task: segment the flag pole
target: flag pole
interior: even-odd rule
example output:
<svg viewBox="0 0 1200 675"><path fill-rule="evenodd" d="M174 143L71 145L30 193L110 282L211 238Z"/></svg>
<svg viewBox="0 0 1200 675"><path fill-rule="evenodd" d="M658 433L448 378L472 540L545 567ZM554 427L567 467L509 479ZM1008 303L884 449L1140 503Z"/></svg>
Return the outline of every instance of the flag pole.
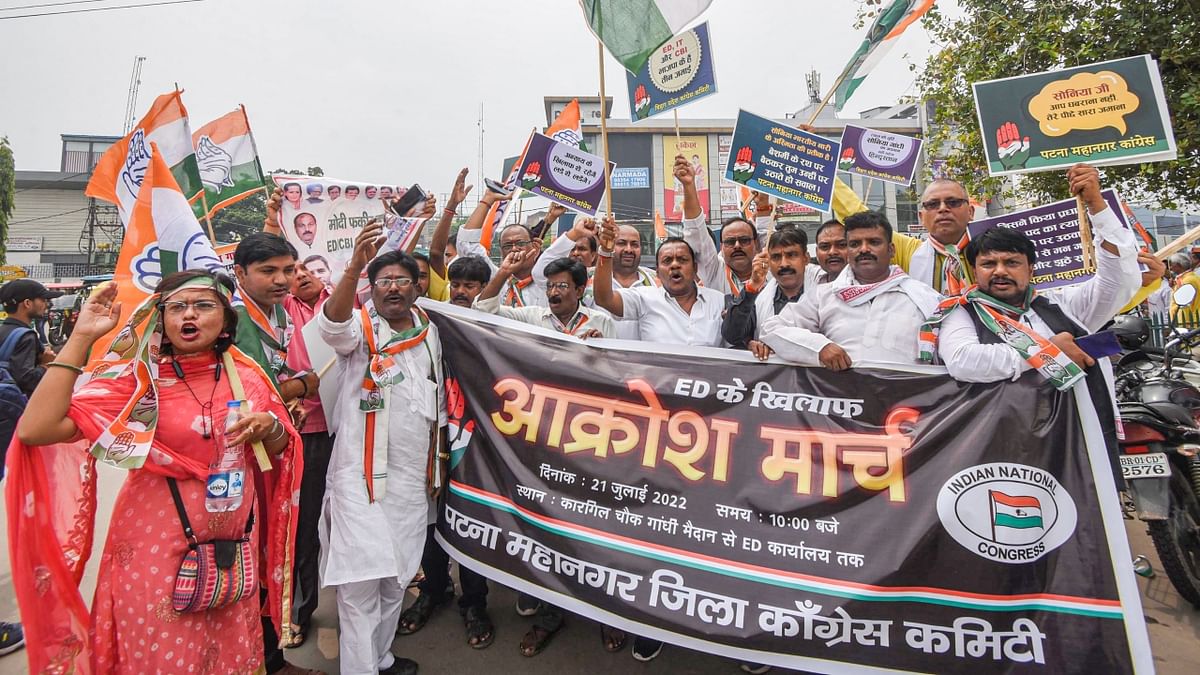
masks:
<svg viewBox="0 0 1200 675"><path fill-rule="evenodd" d="M1076 201L1079 227L1083 257L1084 270L1095 267L1095 253L1092 234L1089 220L1087 216L1086 208L1081 194L1076 194Z"/></svg>
<svg viewBox="0 0 1200 675"><path fill-rule="evenodd" d="M677 148L680 141L680 126L679 122L678 109L673 109L674 117L674 122L675 132L677 143Z"/></svg>
<svg viewBox="0 0 1200 675"><path fill-rule="evenodd" d="M248 116L246 112L244 104L239 104L246 126L254 154L256 167L260 177L263 181L263 190L266 198L269 200L272 194L272 190L266 183L266 178L262 167L252 129L248 120Z"/></svg>
<svg viewBox="0 0 1200 675"><path fill-rule="evenodd" d="M207 202L205 191L202 183L200 195L205 215L205 223L213 246L217 246L218 244L214 229L211 220L209 209Z"/></svg>
<svg viewBox="0 0 1200 675"><path fill-rule="evenodd" d="M606 204L606 213L612 216L612 196L611 177L609 167L609 150L607 137L605 84L604 63L604 47L602 42L598 39L599 81L602 137Z"/></svg>
<svg viewBox="0 0 1200 675"><path fill-rule="evenodd" d="M824 98L812 114L806 125L811 126L816 120L820 113L833 97L835 93L847 76L849 71L844 70L830 89Z"/></svg>

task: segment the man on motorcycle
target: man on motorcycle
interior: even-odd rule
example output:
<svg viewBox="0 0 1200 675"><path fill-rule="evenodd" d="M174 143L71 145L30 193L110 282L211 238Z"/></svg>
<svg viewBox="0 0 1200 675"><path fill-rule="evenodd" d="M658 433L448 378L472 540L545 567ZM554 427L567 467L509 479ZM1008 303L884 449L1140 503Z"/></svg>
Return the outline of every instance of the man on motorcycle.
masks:
<svg viewBox="0 0 1200 675"><path fill-rule="evenodd" d="M1073 194L1081 196L1089 211L1096 242L1096 272L1092 278L1080 284L1039 293L1030 285L1037 256L1033 242L1024 235L1006 228L993 228L972 239L965 252L978 284L959 297L945 300L922 332L936 342L937 352L955 379L974 382L1014 380L1033 368L1060 391L1074 389L1079 406L1093 406L1104 430L1119 485L1123 484L1115 465L1117 452L1111 365L1102 358L1099 363L1079 347L1074 340L1098 330L1131 299L1141 285L1136 242L1132 231L1124 227L1102 197L1097 169L1079 163L1066 173ZM952 311L961 306L968 311ZM1084 380L1085 387L1074 386Z"/></svg>

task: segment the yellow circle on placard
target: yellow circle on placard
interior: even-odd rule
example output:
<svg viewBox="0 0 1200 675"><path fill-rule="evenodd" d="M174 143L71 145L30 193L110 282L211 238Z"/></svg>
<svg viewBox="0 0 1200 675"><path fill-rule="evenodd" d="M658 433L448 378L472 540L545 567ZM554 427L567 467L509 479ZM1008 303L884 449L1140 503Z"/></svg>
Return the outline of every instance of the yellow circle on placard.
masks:
<svg viewBox="0 0 1200 675"><path fill-rule="evenodd" d="M689 31L674 38L658 49L649 61L649 73L653 85L661 91L669 93L678 91L688 86L697 76L702 59L701 44L695 31Z"/></svg>

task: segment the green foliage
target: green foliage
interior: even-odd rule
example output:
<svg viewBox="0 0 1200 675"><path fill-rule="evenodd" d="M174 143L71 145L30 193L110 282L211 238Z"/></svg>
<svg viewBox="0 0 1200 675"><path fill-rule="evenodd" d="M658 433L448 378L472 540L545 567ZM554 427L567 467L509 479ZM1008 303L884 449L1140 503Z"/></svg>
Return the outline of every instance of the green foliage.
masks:
<svg viewBox="0 0 1200 675"><path fill-rule="evenodd" d="M266 214L266 200L269 192L273 187L273 183L268 179L265 183L265 189L217 212L212 221L214 231L219 243L231 243L239 241L251 233L261 231ZM275 169L272 174L282 173L312 176L323 176L324 172L319 165L302 170Z"/></svg>
<svg viewBox="0 0 1200 675"><path fill-rule="evenodd" d="M15 207L15 163L13 153L7 137L0 137L0 264L6 263L6 245L8 238L8 227L9 219Z"/></svg>
<svg viewBox="0 0 1200 675"><path fill-rule="evenodd" d="M934 104L928 148L947 159L945 172L964 184L972 195L1001 196L1002 180L988 177L971 88L973 82L1044 71L1145 54L1157 59L1180 156L1172 162L1104 168L1107 183L1117 185L1128 198L1173 209L1182 202L1196 203L1200 189L1200 47L1194 37L1200 33L1200 5L1194 0L1101 0L957 0L958 10L950 16L936 5L922 20L933 41L941 46L919 74L918 85L925 100ZM1022 200L1047 201L1068 196L1065 180L1061 171L1022 176L1015 196Z"/></svg>

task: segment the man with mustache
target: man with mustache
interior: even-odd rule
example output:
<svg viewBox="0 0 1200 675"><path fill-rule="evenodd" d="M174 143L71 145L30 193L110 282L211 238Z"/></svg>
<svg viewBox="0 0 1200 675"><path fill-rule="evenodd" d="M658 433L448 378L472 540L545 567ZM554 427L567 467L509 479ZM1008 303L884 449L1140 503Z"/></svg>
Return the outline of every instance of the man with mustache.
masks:
<svg viewBox="0 0 1200 675"><path fill-rule="evenodd" d="M292 608L292 638L286 647L298 647L305 641L312 615L317 607L319 591L318 564L320 556L320 545L317 527L324 495L327 469L333 444L320 398L315 396L301 400L303 419L299 429L303 446L304 463L300 489L294 563L294 602ZM304 263L296 267L289 294L282 302L295 331L287 352L287 366L294 372L318 372L326 364L312 364L302 330L313 318L330 293L325 284L307 269Z"/></svg>
<svg viewBox="0 0 1200 675"><path fill-rule="evenodd" d="M641 340L647 342L722 347L721 324L724 308L724 297L719 291L698 285L696 258L691 246L681 237L669 237L660 244L656 253L657 275L661 286L649 287L613 288L612 262L618 230L611 216L606 216L602 224L599 239L599 260L593 283L595 303L619 320L636 322Z"/></svg>
<svg viewBox="0 0 1200 675"><path fill-rule="evenodd" d="M760 340L786 360L803 365L820 365L835 370L844 370L861 361L868 360L911 364L917 361L917 333L925 318L936 309L941 296L930 287L911 278L897 266L889 264L894 252L891 225L880 213L868 211L848 217L844 224L851 264L834 281L816 286L796 303L787 305L779 314L765 320Z"/></svg>
<svg viewBox="0 0 1200 675"><path fill-rule="evenodd" d="M845 229L840 221L833 219L825 222L819 227L816 233L816 257L817 265L806 268L806 281L813 285L830 282L838 276L846 266L847 250Z"/></svg>
<svg viewBox="0 0 1200 675"><path fill-rule="evenodd" d="M1098 170L1080 163L1066 173L1073 194L1081 195L1088 209L1097 244L1095 276L1077 285L1036 293L1031 282L1036 261L1035 245L1025 235L1009 229L993 228L972 239L964 252L978 282L956 298L947 298L922 331L929 339L922 345L924 358L931 361L935 347L951 376L970 383L1014 380L1033 368L1060 391L1074 390L1076 404L1083 408L1091 406L1101 421L1118 485L1122 484L1116 462L1116 427L1114 413L1112 369L1108 359L1094 359L1076 344L1076 339L1098 330L1136 294L1143 283L1139 267L1135 234L1123 226L1101 195Z"/></svg>
<svg viewBox="0 0 1200 675"><path fill-rule="evenodd" d="M580 261L569 258L560 258L545 267L547 307L502 307L498 295L506 282L523 263L522 257L534 254L530 252L508 254L496 273L474 303L476 309L585 339L589 337L615 337L613 321L606 313L584 306L581 301L588 282L587 270Z"/></svg>
<svg viewBox="0 0 1200 675"><path fill-rule="evenodd" d="M719 233L720 251L719 255L714 249L699 198L694 166L684 157L678 154L672 171L683 188L683 238L696 253L698 273L705 286L726 295L740 293L751 276L753 257L759 253L759 234L756 225L741 217L730 218L723 223ZM755 219L769 224L769 215ZM760 205L760 213L763 207L769 210L769 204L764 201Z"/></svg>
<svg viewBox="0 0 1200 675"><path fill-rule="evenodd" d="M805 292L806 271L809 261L806 232L794 227L784 227L773 233L769 240L767 251L756 256L751 277L740 294L727 297L728 308L722 326L722 337L731 347L750 350L759 360L767 360L771 349L758 339L762 325L791 303L798 301ZM766 277L769 268L771 279Z"/></svg>
<svg viewBox="0 0 1200 675"><path fill-rule="evenodd" d="M343 396L358 398L339 411L336 437L330 463L322 525L329 548L322 560L321 583L336 588L339 626L339 653L341 673L415 675L419 665L391 653L408 585L421 563L432 500L441 488L447 456L440 430L447 422L439 334L424 312L416 306L418 266L411 256L397 250L376 255L383 242L382 223L370 221L356 239L354 251L335 290L316 317L321 335L345 365L339 384ZM371 293L362 308L355 309L356 286L365 268Z"/></svg>
<svg viewBox="0 0 1200 675"><path fill-rule="evenodd" d="M514 252L529 253L520 257L521 265L514 269L501 294L501 304L508 307L545 306L546 299L543 282L539 282L533 274L533 268L541 251L542 241L536 238L526 226L519 224L510 224L500 231L500 253L505 257ZM457 254L463 256L478 256L490 262L487 251L480 243L485 218L494 203L512 198L511 194L501 195L488 190L481 197L480 201L466 223L457 232Z"/></svg>
<svg viewBox="0 0 1200 675"><path fill-rule="evenodd" d="M470 308L478 296L491 279L492 273L491 268L485 260L476 256L456 257L448 267L449 285L449 302L461 307Z"/></svg>

